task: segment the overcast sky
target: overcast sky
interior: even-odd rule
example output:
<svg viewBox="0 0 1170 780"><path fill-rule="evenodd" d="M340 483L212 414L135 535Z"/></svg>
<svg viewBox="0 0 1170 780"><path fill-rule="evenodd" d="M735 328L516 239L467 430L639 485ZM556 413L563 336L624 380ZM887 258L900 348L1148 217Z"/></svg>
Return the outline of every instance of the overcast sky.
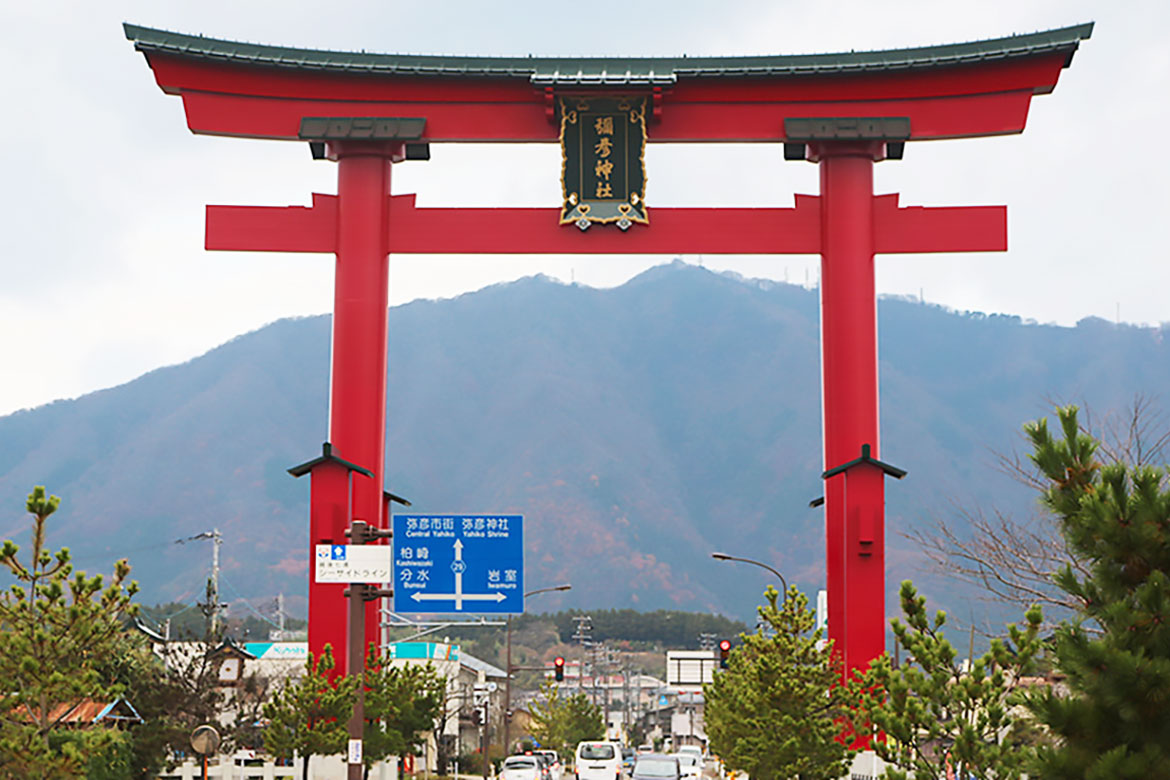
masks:
<svg viewBox="0 0 1170 780"><path fill-rule="evenodd" d="M122 21L222 38L313 48L488 55L706 55L787 54L904 47L989 38L1094 21L1098 24L1051 95L1034 98L1027 131L1017 137L910 144L904 160L877 165L876 191L901 193L903 205L1009 205L1009 251L1001 254L884 256L878 260L879 289L965 310L1008 313L1067 326L1088 315L1150 325L1170 321L1170 202L1163 136L1170 125L1170 2L868 0L611 2L577 5L542 2L345 1L55 2L4 3L0 9L0 61L9 140L4 144L0 281L0 414L126 382L149 370L193 358L227 339L282 317L328 312L333 300L330 256L203 252L204 204L308 205L311 192L336 192L334 164L312 161L304 144L196 137L187 132L179 99L160 93L143 58L122 35ZM654 205L792 205L792 194L817 192L815 165L782 161L779 145L650 147L647 202ZM559 205L559 150L553 145L514 146L433 146L431 161L395 167L395 193L418 192L420 205ZM392 257L390 301L448 297L537 272L598 287L613 286L670 257L484 257ZM816 282L816 257L731 258L690 256L683 260L760 277Z"/></svg>

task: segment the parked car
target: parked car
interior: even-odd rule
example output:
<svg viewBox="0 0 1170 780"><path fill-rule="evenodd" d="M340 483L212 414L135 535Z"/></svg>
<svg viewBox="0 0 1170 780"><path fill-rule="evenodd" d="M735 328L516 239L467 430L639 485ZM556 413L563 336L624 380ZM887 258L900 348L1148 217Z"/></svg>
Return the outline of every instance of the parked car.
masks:
<svg viewBox="0 0 1170 780"><path fill-rule="evenodd" d="M678 758L674 755L647 753L638 755L631 776L633 780L682 780L682 776Z"/></svg>
<svg viewBox="0 0 1170 780"><path fill-rule="evenodd" d="M603 741L587 741L578 744L575 757L575 774L576 780L621 780L621 748L618 743Z"/></svg>
<svg viewBox="0 0 1170 780"><path fill-rule="evenodd" d="M526 755L508 756L503 763L501 773L501 780L542 780L541 771L538 760L535 756Z"/></svg>
<svg viewBox="0 0 1170 780"><path fill-rule="evenodd" d="M546 760L548 767L550 780L562 780L563 774L563 767L559 755L553 750L542 749L533 751L535 755L542 756Z"/></svg>

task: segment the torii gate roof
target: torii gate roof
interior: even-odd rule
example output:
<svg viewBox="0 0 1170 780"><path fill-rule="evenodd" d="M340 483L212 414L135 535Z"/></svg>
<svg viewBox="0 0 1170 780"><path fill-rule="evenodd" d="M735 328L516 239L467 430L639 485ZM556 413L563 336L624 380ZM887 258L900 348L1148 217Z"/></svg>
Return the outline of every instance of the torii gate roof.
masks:
<svg viewBox="0 0 1170 780"><path fill-rule="evenodd" d="M602 92L653 95L653 120L647 131L650 142L775 142L785 140L785 122L792 119L836 117L905 119L909 125L908 140L985 136L1022 132L1032 96L1050 92L1081 42L1092 34L1092 24L969 43L881 51L802 55L646 58L477 57L337 52L242 43L125 25L125 34L146 57L163 92L182 97L189 128L196 133L297 141L302 120L308 117L422 118L426 124L420 142L556 142L560 137L554 97Z"/></svg>
<svg viewBox="0 0 1170 780"><path fill-rule="evenodd" d="M536 86L554 85L571 86L671 86L681 79L782 77L918 70L1031 57L1058 52L1064 54L1066 67L1081 40L1089 38L1094 24L1087 24L981 41L890 50L791 55L691 57L505 57L387 54L306 49L227 41L125 24L125 33L139 52L169 54L256 66L381 75L471 78L479 77L523 79Z"/></svg>

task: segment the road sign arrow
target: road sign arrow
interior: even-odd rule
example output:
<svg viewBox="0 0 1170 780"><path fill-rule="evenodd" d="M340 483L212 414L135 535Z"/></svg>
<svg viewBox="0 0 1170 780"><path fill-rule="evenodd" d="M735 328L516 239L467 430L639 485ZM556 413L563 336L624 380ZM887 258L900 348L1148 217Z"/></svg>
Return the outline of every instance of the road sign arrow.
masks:
<svg viewBox="0 0 1170 780"><path fill-rule="evenodd" d="M416 602L429 601L447 601L454 600L457 604L457 608L461 609L461 601L489 601L502 602L508 597L502 592L487 594L449 593L429 593L415 592L409 597Z"/></svg>

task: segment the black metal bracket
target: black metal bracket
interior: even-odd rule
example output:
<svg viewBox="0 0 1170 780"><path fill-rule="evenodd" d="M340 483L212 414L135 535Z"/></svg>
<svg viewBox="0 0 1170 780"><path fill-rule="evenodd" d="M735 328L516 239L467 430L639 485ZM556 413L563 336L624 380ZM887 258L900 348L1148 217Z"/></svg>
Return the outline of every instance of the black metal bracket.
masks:
<svg viewBox="0 0 1170 780"><path fill-rule="evenodd" d="M867 464L876 467L888 475L900 480L907 475L906 471L892 465L876 459L871 456L871 446L867 443L861 446L861 457L823 472L822 479L826 480L832 477L845 472L854 467L861 464Z"/></svg>
<svg viewBox="0 0 1170 780"><path fill-rule="evenodd" d="M347 599L353 597L353 591L357 588L363 601L372 601L381 598L392 598L394 594L393 589L375 587L362 584L355 584L344 589L343 594Z"/></svg>
<svg viewBox="0 0 1170 780"><path fill-rule="evenodd" d="M352 527L344 531L344 535L356 544L364 544L377 539L388 538L392 538L393 534L392 529L382 529L368 526L358 535L362 538L355 539Z"/></svg>
<svg viewBox="0 0 1170 780"><path fill-rule="evenodd" d="M288 473L295 477L300 477L311 472L315 466L328 462L335 463L346 468L350 471L359 473L371 478L375 475L369 470L345 460L334 454L332 446L329 442L324 442L322 446L322 455L311 460L288 469Z"/></svg>
<svg viewBox="0 0 1170 780"><path fill-rule="evenodd" d="M402 505L408 507L412 506L412 503L406 499L384 490L383 493L383 497L384 501L401 504Z"/></svg>
<svg viewBox="0 0 1170 780"><path fill-rule="evenodd" d="M821 496L814 499L809 502L809 508L817 508L825 504L825 496Z"/></svg>

